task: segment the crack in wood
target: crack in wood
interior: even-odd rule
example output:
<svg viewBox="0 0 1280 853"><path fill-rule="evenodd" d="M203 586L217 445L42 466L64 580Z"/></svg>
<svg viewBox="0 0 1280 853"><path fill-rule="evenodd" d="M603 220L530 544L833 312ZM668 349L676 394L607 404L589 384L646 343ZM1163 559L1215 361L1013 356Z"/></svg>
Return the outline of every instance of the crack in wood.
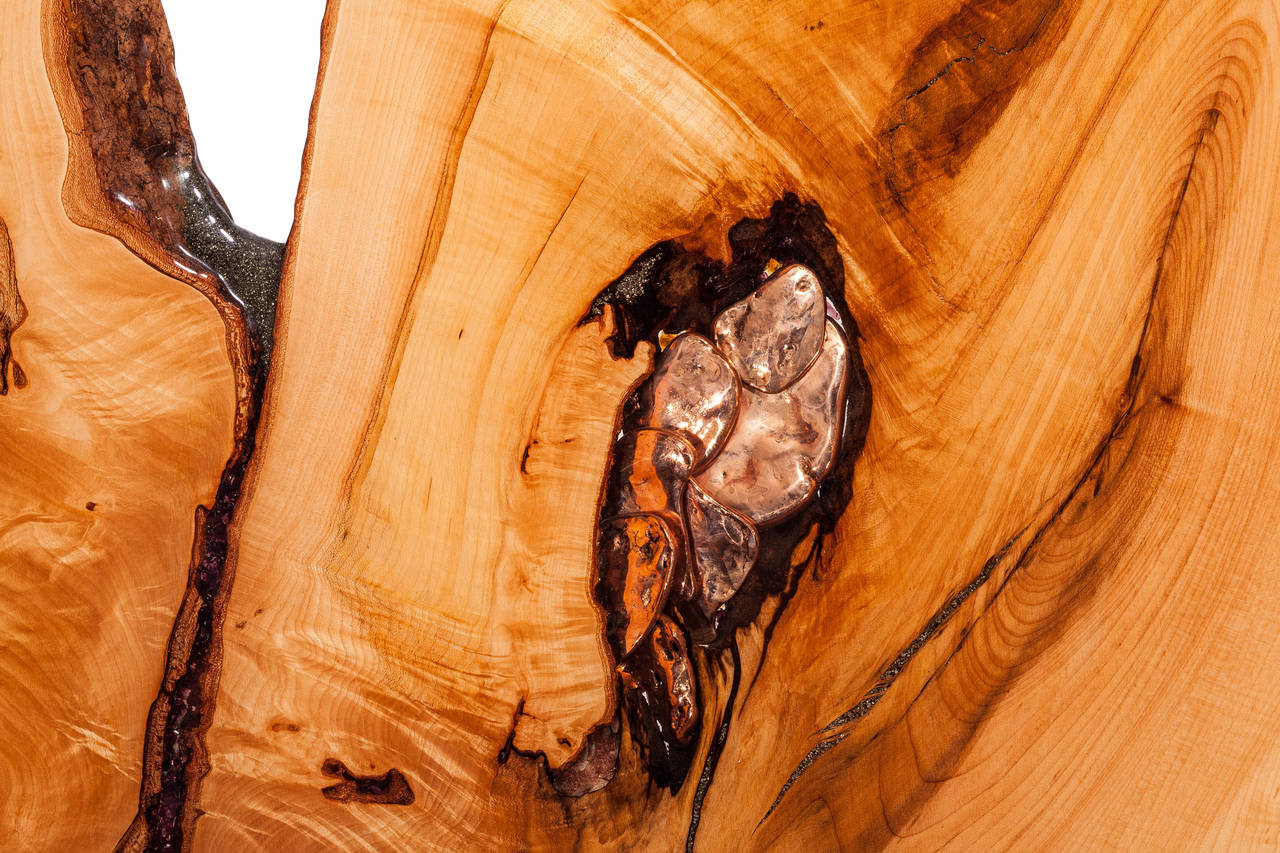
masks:
<svg viewBox="0 0 1280 853"><path fill-rule="evenodd" d="M821 732L831 732L856 722L866 716L885 695L904 669L929 640L945 625L964 602L975 592L987 583L995 569L1026 531L1025 527L1010 538L1001 548L986 561L977 575L960 590L953 594L916 635L882 671L874 684L863 696L861 700L826 725ZM804 756L785 782L766 813L757 823L757 827L774 812L786 794L816 760L847 737L852 731L847 729L821 741Z"/></svg>
<svg viewBox="0 0 1280 853"><path fill-rule="evenodd" d="M698 829L701 821L703 804L712 782L723 749L727 742L735 703L740 683L741 669L741 661L737 644L735 639L728 646L731 657L733 672L730 689L720 723L708 750L693 798L689 826L686 837L685 853L693 853Z"/></svg>
<svg viewBox="0 0 1280 853"><path fill-rule="evenodd" d="M1102 487L1102 471L1110 449L1128 429L1149 401L1167 396L1155 391L1139 405L1139 393L1144 374L1142 368L1152 360L1142 358L1149 346L1152 323L1166 270L1166 261L1191 183L1199 156L1218 124L1220 114L1215 104L1203 114L1189 163L1177 193L1156 261L1156 265L1141 329L1121 399L1121 406L1083 471L1045 522L1039 526L1000 585L962 634L950 655L925 681L916 697L909 702L903 714L917 702L927 687L939 677L965 645L973 628L1001 597L1011 580L1021 572L1034 556L1037 547L1065 514L1088 482L1094 480L1093 497L1097 497ZM995 567L1026 531L1026 526L988 560L979 574L936 613L917 636L882 673L876 683L859 702L823 728L822 733L836 732L810 749L789 776L765 813L756 825L757 829L772 815L792 787L815 762L842 742L852 733L851 725L866 716L884 696L910 660L974 591L988 581Z"/></svg>
<svg viewBox="0 0 1280 853"><path fill-rule="evenodd" d="M222 620L235 568L228 556L233 536L231 525L254 446L272 340L272 334L284 245L252 235L234 223L220 195L201 169L173 63L173 48L159 0L45 0L42 18L48 72L70 144L63 204L71 221L114 237L151 266L196 289L212 303L223 322L236 399L232 450L223 468L212 505L195 509L195 532L186 588L167 645L162 684L148 712L138 810L117 848L126 851L187 849L196 810L190 807L206 768L203 735L210 722L220 673Z"/></svg>

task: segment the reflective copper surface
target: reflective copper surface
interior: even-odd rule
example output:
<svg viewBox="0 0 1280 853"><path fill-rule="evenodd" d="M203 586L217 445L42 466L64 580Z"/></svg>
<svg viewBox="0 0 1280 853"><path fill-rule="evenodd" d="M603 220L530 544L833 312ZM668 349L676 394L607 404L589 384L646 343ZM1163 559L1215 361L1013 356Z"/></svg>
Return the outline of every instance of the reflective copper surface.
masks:
<svg viewBox="0 0 1280 853"><path fill-rule="evenodd" d="M761 525L780 520L808 499L831 464L839 436L841 411L847 381L848 345L836 325L827 320L821 353L810 369L790 387L777 394L764 394L745 387L742 391L737 422L721 452L694 481L714 499Z"/></svg>
<svg viewBox="0 0 1280 853"><path fill-rule="evenodd" d="M663 740L674 743L688 743L694 731L699 716L693 670L684 636L677 624L665 616L660 616L651 633L633 657L617 667L623 683L634 695L634 700L649 710Z"/></svg>
<svg viewBox="0 0 1280 853"><path fill-rule="evenodd" d="M681 527L681 508L685 482L693 465L694 453L692 445L674 433L651 429L641 429L624 435L615 445L612 479L605 511L612 516L639 513L656 513L675 518L672 526Z"/></svg>
<svg viewBox="0 0 1280 853"><path fill-rule="evenodd" d="M695 482L690 482L686 494L686 515L695 582L695 596L704 614L710 618L714 611L735 594L754 564L758 549L758 536L754 526L746 518L721 505L704 492Z"/></svg>
<svg viewBox="0 0 1280 853"><path fill-rule="evenodd" d="M770 393L778 392L799 378L818 356L822 344L826 309L824 293L816 277L807 267L792 265L779 271L750 296L724 310L715 320L714 331L716 344L742 380L758 390Z"/></svg>
<svg viewBox="0 0 1280 853"><path fill-rule="evenodd" d="M677 337L660 355L652 377L638 391L638 407L630 419L632 426L661 428L677 432L689 440L695 449L695 464L715 454L734 419L737 405L737 381L729 363L706 338L694 333L685 333Z"/></svg>
<svg viewBox="0 0 1280 853"><path fill-rule="evenodd" d="M672 574L679 562L679 537L660 517L653 515L639 515L622 518L613 518L602 523L598 542L597 559L600 574L601 598L606 607L606 631L619 657L627 655L647 633L664 605Z"/></svg>
<svg viewBox="0 0 1280 853"><path fill-rule="evenodd" d="M870 388L856 344L858 331L840 296L844 278L821 208L788 195L764 219L742 218L727 236L731 259L713 258L669 240L650 247L593 301L587 316L595 319L610 306L622 321L608 343L614 357L632 358L642 342L657 347L652 374L624 401L602 508L596 597L610 617L608 639L617 653L617 670L629 732L653 784L677 794L697 758L704 766L692 799L692 821L686 845L693 850L697 818L724 746L739 687L739 630L756 623L766 602L780 593L774 620L790 599L797 558L811 565L818 551L802 547L807 536L826 537L849 502L853 460L863 443L870 411ZM694 647L706 672L723 677L724 652L732 654L732 681L727 694L715 690L720 726L702 739ZM671 567L655 532L665 525ZM623 518L657 518L654 524Z"/></svg>

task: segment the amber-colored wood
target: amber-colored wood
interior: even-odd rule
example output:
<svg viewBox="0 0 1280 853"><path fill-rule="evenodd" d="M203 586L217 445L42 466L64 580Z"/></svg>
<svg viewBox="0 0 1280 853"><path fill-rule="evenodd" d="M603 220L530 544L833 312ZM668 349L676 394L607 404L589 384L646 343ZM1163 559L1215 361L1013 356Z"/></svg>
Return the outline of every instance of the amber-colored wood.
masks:
<svg viewBox="0 0 1280 853"><path fill-rule="evenodd" d="M237 512L204 765L194 768L186 845L195 850L500 850L1265 849L1280 837L1278 584L1280 320L1280 14L1269 0L950 2L585 3L332 0L257 449ZM219 316L197 293L145 266L110 238L70 224L59 193L67 145L45 77L35 11L5 12L0 71L41 84L4 90L0 203L28 316L12 337L29 385L0 398L0 447L17 462L4 491L2 630L0 701L20 729L0 739L1 824L39 848L111 845L134 816L144 726L184 582L195 502L208 500L233 432L231 371ZM627 734L617 778L601 792L561 801L547 779L615 709L610 655L592 593L593 526L620 402L652 364L652 349L616 360L606 345L615 316L577 325L598 293L648 247L669 238L723 257L727 228L791 192L822 207L846 261L846 295L875 397L848 509L786 601L770 600L730 653L697 656L704 728L691 778L674 796L652 785ZM115 515L79 510L93 489L110 495ZM715 773L698 782L733 697ZM361 792L358 779L384 780L384 793Z"/></svg>

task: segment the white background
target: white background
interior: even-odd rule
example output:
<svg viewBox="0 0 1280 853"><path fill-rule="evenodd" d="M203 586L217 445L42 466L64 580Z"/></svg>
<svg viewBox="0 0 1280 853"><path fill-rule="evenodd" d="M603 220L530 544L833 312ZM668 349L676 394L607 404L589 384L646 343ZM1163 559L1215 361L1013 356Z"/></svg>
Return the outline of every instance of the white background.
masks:
<svg viewBox="0 0 1280 853"><path fill-rule="evenodd" d="M238 225L263 236L283 242L290 229L319 57L320 30L325 0L162 0L174 44L178 77L185 98L201 164L226 201Z"/></svg>

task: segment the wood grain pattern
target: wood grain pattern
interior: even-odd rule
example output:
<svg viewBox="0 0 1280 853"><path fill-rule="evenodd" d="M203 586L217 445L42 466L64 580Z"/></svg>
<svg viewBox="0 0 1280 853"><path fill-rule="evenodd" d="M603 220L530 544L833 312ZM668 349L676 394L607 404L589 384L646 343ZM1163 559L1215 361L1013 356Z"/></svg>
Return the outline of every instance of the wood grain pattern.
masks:
<svg viewBox="0 0 1280 853"><path fill-rule="evenodd" d="M1280 10L1269 0L946 0L733 3L330 0L294 230L288 243L261 424L228 535L226 573L208 617L212 643L175 844L186 850L496 850L1271 849L1280 839L1278 587L1280 296ZM144 785L145 724L183 601L196 505L209 506L251 400L251 316L239 327L187 285L218 284L177 270L149 222L112 207L104 175L122 169L150 187L134 138L95 139L66 62L72 0L22 0L0 12L0 79L36 81L0 93L0 213L13 247L0 276L0 325L28 382L0 397L0 450L13 464L0 492L0 709L16 723L0 744L0 829L38 849L97 849L121 839ZM655 785L625 724L617 778L584 798L559 798L548 780L618 708L602 613L593 598L594 529L622 402L652 368L655 348L600 293L680 257L687 283L731 257L730 230L792 194L824 211L874 403L835 529L806 531L788 560L789 578L722 650L694 652L703 721L689 781L673 794ZM157 2L92 0L107 16L145 13L150 29L119 36L127 57L159 31ZM130 115L122 125L184 139L185 128ZM142 850L158 837L135 826L126 843ZM104 71L96 79L130 92L131 79Z"/></svg>

